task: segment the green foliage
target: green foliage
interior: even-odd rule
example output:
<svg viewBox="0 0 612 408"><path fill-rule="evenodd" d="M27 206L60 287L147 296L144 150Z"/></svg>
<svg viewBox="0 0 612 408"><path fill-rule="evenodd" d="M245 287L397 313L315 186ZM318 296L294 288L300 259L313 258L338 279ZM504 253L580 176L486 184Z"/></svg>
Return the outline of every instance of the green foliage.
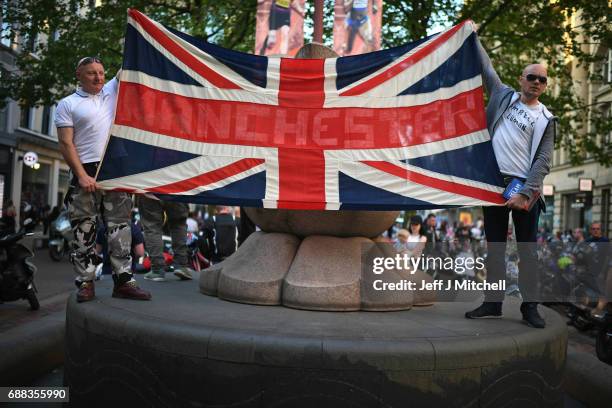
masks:
<svg viewBox="0 0 612 408"><path fill-rule="evenodd" d="M3 3L3 21L19 28L20 37L16 38L16 33L6 33L28 52L16 53L19 72L2 72L2 82L0 86L0 102L10 97L27 105L51 104L67 94L75 85L75 64L82 56L99 56L104 63L108 76L112 76L121 67L123 38L126 25L128 8L135 8L160 22L222 46L248 52L254 43L256 3L237 0L216 1L212 0L196 0L184 1L162 0L155 1L139 0L120 0L102 1L99 6L90 9L88 0L21 0L13 2L9 1ZM29 41L39 35L45 36L47 40L42 47ZM58 40L53 39L55 32L59 33Z"/></svg>
<svg viewBox="0 0 612 408"><path fill-rule="evenodd" d="M547 92L541 99L560 120L557 144L566 148L573 163L577 164L590 157L607 166L612 165L609 148L598 143L598 138L612 131L612 123L603 113L602 106L591 106L585 95L578 92L587 81L586 74L584 78L576 77L576 69L588 69L590 64L599 64L603 59L603 53L597 54L597 48L608 49L612 47L611 16L608 0L555 0L548 2L538 2L503 0L477 0L468 2L457 15L454 23L469 17L480 25L478 33L504 83L515 86L523 67L529 63L542 62L547 66L551 83ZM587 79L597 85L601 78L598 74ZM572 65L575 69L572 75Z"/></svg>
<svg viewBox="0 0 612 408"><path fill-rule="evenodd" d="M596 53L590 43L601 44L602 49L612 47L609 0L555 0L540 2L518 0L385 0L383 10L383 47L388 48L417 39L467 18L479 24L479 34L504 82L515 86L524 65L533 62L546 62L552 83L543 100L560 119L560 138L556 142L567 148L574 164L591 157L606 165L612 165L609 149L602 149L598 136L612 132L612 124L599 107L589 107L585 97L577 92L569 67L586 67L601 60L602 55ZM32 50L17 54L18 73L1 72L0 101L8 97L30 104L50 104L66 94L74 85L74 65L81 56L101 56L110 76L120 67L127 7L136 8L160 22L225 47L248 52L253 48L257 1L223 0L103 0L98 7L89 8L90 0L9 0L2 3L3 21L19 28L22 37L15 40ZM324 43L332 45L334 0L326 0L324 16ZM42 48L31 41L37 34L46 35L50 38ZM306 9L306 24L312 25L313 8L311 4ZM577 16L574 24L568 24L569 19ZM54 31L61 34L56 41L53 36ZM588 79L595 81L602 79L595 75ZM312 38L307 33L306 42Z"/></svg>

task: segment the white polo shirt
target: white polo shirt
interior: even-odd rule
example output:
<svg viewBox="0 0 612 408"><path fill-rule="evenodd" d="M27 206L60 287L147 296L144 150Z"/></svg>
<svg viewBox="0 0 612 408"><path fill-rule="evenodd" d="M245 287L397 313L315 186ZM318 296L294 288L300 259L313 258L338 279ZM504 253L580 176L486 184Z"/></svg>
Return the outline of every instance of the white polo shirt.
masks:
<svg viewBox="0 0 612 408"><path fill-rule="evenodd" d="M68 127L74 127L74 143L80 160L82 164L100 161L102 157L114 116L118 89L118 81L114 78L105 84L101 91L95 95L90 94L79 88L72 94L62 99L57 106L54 121L57 128Z"/></svg>

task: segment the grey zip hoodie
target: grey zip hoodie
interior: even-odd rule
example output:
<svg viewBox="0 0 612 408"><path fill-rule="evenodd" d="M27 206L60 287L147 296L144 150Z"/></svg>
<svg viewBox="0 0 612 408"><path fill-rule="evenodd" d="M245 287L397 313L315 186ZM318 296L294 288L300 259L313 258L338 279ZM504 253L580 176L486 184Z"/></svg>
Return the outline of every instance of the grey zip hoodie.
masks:
<svg viewBox="0 0 612 408"><path fill-rule="evenodd" d="M550 171L552 155L556 135L558 118L553 116L545 106L542 113L535 125L530 154L531 160L531 167L528 173L525 184L519 192L530 198L536 191L541 193L544 178ZM492 139L503 114L507 109L519 100L520 94L508 85L502 83L498 75L492 65L489 57L478 39L479 55L483 71L482 76L485 89L489 97L489 101L486 109L487 127ZM541 204L544 210L544 200L540 198Z"/></svg>

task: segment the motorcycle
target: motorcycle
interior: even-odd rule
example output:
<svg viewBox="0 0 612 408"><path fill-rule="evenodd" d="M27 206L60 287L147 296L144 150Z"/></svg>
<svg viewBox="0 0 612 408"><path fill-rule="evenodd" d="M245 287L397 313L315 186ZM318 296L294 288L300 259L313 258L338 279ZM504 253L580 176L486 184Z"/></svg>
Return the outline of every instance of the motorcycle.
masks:
<svg viewBox="0 0 612 408"><path fill-rule="evenodd" d="M196 271L200 271L210 266L210 261L203 255L201 251L199 242L201 238L196 234L188 231L187 236L186 244L188 249L188 258L190 266Z"/></svg>
<svg viewBox="0 0 612 408"><path fill-rule="evenodd" d="M602 284L608 275L612 276L608 271L611 269L606 254L606 248L599 246L595 243L582 244L582 247L575 251L579 264L576 270L576 283L571 292L571 296L572 300L569 306L568 316L570 319L569 324L574 326L579 330L584 331L598 326L598 319L594 318L593 313L596 309L602 293Z"/></svg>
<svg viewBox="0 0 612 408"><path fill-rule="evenodd" d="M17 233L9 234L0 237L0 303L22 299L28 300L31 310L38 310L40 305L36 295L37 291L34 281L34 275L38 268L27 259L34 256L31 250L18 242L26 235L32 235L31 228L33 224L31 219L26 219L21 230Z"/></svg>
<svg viewBox="0 0 612 408"><path fill-rule="evenodd" d="M70 221L66 209L59 214L59 216L50 224L49 235L49 245L48 243L50 257L55 261L61 261L62 259L69 249L69 244L72 239L72 230Z"/></svg>

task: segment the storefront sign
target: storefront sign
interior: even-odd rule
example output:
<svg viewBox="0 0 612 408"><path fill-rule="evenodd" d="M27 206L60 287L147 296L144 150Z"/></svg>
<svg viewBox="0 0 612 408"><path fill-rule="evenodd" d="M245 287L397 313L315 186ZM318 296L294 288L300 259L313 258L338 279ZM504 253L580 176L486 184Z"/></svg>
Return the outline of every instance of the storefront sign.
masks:
<svg viewBox="0 0 612 408"><path fill-rule="evenodd" d="M585 191L589 192L593 190L593 180L591 179L581 179L583 178L579 179L579 191Z"/></svg>
<svg viewBox="0 0 612 408"><path fill-rule="evenodd" d="M567 177L572 178L577 177L584 174L584 170L578 170L580 171L576 171L567 173Z"/></svg>
<svg viewBox="0 0 612 408"><path fill-rule="evenodd" d="M544 184L543 187L543 195L546 196L553 196L554 194L554 185L546 184Z"/></svg>
<svg viewBox="0 0 612 408"><path fill-rule="evenodd" d="M34 167L38 162L38 157L37 153L31 151L24 153L23 160L24 164L30 167Z"/></svg>

